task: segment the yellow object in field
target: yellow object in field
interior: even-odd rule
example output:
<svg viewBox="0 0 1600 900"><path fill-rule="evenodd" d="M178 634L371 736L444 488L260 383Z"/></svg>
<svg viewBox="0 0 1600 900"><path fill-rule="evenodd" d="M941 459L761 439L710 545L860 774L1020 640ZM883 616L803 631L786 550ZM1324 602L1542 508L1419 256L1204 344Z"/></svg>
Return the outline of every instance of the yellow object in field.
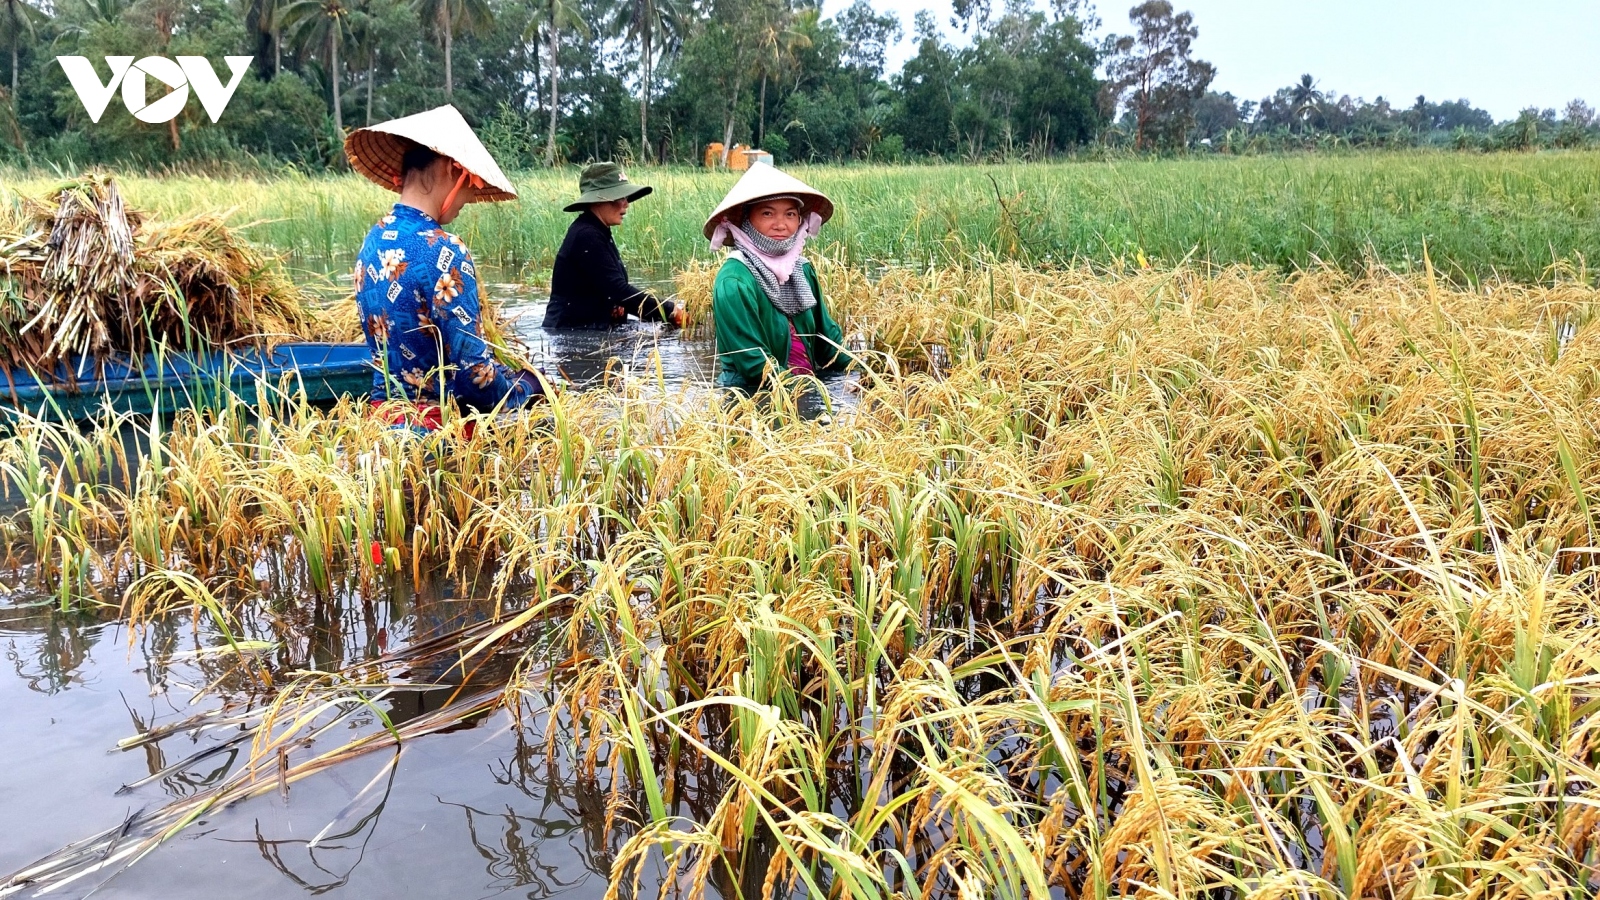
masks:
<svg viewBox="0 0 1600 900"><path fill-rule="evenodd" d="M769 152L751 148L742 144L735 144L732 149L727 151L725 163L724 158L725 145L720 142L713 142L707 145L703 159L705 168L720 168L725 167L733 171L744 171L757 162L773 162Z"/></svg>

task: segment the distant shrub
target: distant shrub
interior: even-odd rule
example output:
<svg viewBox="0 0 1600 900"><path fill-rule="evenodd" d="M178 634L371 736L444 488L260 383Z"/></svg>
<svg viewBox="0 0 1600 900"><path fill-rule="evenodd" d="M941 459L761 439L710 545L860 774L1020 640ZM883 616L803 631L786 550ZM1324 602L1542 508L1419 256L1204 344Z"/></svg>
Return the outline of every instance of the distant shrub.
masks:
<svg viewBox="0 0 1600 900"><path fill-rule="evenodd" d="M888 163L897 163L904 160L906 153L904 138L898 134L891 134L886 136L870 149L870 156L873 160Z"/></svg>

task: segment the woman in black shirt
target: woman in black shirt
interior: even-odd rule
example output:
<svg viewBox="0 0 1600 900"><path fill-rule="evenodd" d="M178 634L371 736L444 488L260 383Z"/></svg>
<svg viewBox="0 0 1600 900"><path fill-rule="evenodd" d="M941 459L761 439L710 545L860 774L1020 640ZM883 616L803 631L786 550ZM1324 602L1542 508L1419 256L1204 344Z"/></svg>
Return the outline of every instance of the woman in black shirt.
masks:
<svg viewBox="0 0 1600 900"><path fill-rule="evenodd" d="M551 297L543 323L544 328L602 328L623 323L630 314L646 321L664 321L681 327L686 321L685 311L670 300L661 300L630 282L610 230L621 223L630 203L652 192L652 187L629 183L619 164L604 161L585 167L580 177L581 196L564 210L579 213L568 231L555 259L551 285Z"/></svg>

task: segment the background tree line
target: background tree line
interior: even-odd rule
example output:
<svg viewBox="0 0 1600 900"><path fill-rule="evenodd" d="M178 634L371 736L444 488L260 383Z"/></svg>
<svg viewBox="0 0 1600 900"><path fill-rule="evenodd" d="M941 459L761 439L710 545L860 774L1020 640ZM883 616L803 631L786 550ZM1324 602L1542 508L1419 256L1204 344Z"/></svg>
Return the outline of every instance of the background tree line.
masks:
<svg viewBox="0 0 1600 900"><path fill-rule="evenodd" d="M1571 100L1563 110L1526 108L1516 118L1497 123L1488 112L1474 107L1465 99L1437 102L1420 95L1409 105L1394 105L1381 96L1371 102L1322 88L1314 77L1307 73L1297 82L1258 102L1237 100L1232 94L1207 92L1195 106L1195 127L1189 137L1190 145L1219 152L1234 153L1350 148L1394 148L1427 146L1465 150L1533 150L1541 148L1576 148L1600 143L1600 116L1582 99ZM1128 140L1126 126L1107 133L1108 140Z"/></svg>
<svg viewBox="0 0 1600 900"><path fill-rule="evenodd" d="M1288 149L1432 144L1462 148L1575 146L1595 141L1600 127L1591 108L1577 100L1562 112L1533 110L1502 124L1464 100L1397 107L1333 94L1309 75L1265 99L1246 102L1209 90L1216 69L1191 53L1197 25L1165 0L1149 0L1129 10L1129 33L1096 38L1102 24L1084 0L957 0L948 24L920 12L909 25L916 50L897 73L887 69L887 54L907 25L862 0L827 18L812 0L0 0L0 46L9 76L0 85L0 160L30 164L233 162L319 169L341 165L342 131L449 102L460 107L506 166L533 166L600 158L672 162L697 162L710 141L759 145L782 160L1038 159L1085 151L1254 152ZM212 125L195 103L168 125L142 124L114 105L92 125L54 57L72 54L90 57L196 54L214 59L243 53L255 59L221 123Z"/></svg>

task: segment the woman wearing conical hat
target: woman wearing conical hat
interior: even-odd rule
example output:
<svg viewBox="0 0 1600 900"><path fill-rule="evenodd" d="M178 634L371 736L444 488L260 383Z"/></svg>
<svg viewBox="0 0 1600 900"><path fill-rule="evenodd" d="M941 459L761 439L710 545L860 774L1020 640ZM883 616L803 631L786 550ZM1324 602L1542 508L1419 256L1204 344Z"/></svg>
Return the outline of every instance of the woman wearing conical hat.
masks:
<svg viewBox="0 0 1600 900"><path fill-rule="evenodd" d="M344 145L352 167L384 188L399 193L398 203L370 230L358 256L354 277L359 314L376 367L372 397L380 414L399 423L429 428L438 426L440 404L452 399L478 411L520 407L542 393L540 381L530 374L513 372L495 360L484 336L476 271L469 251L460 239L444 230L467 203L515 199L515 190L454 106L444 107L354 131Z"/></svg>
<svg viewBox="0 0 1600 900"><path fill-rule="evenodd" d="M611 231L622 223L631 203L651 193L652 187L629 182L621 166L613 162L598 162L585 167L579 179L580 196L565 207L565 211L579 213L568 230L555 259L551 283L551 297L543 323L544 328L602 328L623 323L629 315L672 323L680 327L686 323L685 312L671 300L662 300L631 284Z"/></svg>
<svg viewBox="0 0 1600 900"><path fill-rule="evenodd" d="M814 268L803 257L804 245L833 214L833 203L819 191L765 163L752 166L707 219L703 232L715 248L731 248L715 279L712 291L720 385L744 391L755 390L775 374L813 375L843 371L853 360L844 350L841 329L827 312Z"/></svg>

